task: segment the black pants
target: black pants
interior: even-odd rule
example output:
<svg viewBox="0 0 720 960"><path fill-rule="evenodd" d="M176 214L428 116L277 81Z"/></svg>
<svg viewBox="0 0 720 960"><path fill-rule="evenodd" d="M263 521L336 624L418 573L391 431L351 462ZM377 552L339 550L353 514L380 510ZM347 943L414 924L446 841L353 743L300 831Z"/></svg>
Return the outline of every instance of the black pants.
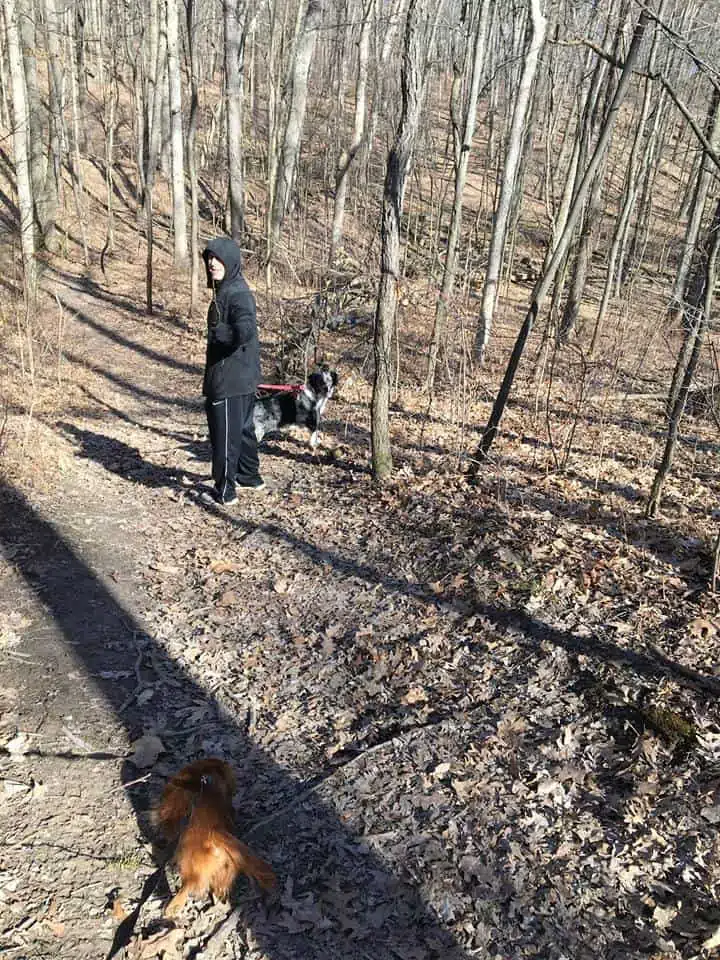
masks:
<svg viewBox="0 0 720 960"><path fill-rule="evenodd" d="M206 410L212 450L212 475L217 492L222 500L232 499L235 494L235 480L244 485L259 481L259 463L256 438L253 424L254 394L229 397L213 401L206 398Z"/></svg>

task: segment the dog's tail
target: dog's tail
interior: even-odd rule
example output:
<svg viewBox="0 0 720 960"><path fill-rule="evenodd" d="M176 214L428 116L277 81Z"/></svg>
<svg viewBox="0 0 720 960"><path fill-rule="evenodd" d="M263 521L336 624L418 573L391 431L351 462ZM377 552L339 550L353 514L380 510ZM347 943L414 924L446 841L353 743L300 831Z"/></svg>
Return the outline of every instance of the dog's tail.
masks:
<svg viewBox="0 0 720 960"><path fill-rule="evenodd" d="M259 885L265 889L272 889L276 884L276 876L270 865L251 851L247 846L231 834L223 833L220 838L226 853L236 870L257 881Z"/></svg>
<svg viewBox="0 0 720 960"><path fill-rule="evenodd" d="M220 791L230 798L235 788L235 778L230 765L214 757L193 762L181 769L166 785L160 802L155 811L156 821L164 836L169 840L176 839L191 814L197 798L203 791L215 792Z"/></svg>

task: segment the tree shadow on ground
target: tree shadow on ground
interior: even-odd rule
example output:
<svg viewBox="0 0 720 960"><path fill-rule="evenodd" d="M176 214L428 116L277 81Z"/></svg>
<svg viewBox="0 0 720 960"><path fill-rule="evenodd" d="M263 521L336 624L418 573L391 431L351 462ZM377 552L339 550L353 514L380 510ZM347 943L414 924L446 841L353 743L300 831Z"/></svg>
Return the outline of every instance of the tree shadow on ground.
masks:
<svg viewBox="0 0 720 960"><path fill-rule="evenodd" d="M117 419L131 426L136 427L143 431L176 441L180 448L193 451L197 454L207 451L207 455L201 459L209 459L209 447L207 442L201 441L191 434L160 428L155 424L145 423L130 416L124 411L109 403L92 392L85 387L81 386L82 392L95 404L108 412ZM83 415L89 419L100 420L105 417L100 412L84 410Z"/></svg>
<svg viewBox="0 0 720 960"><path fill-rule="evenodd" d="M123 312L129 319L142 321L143 324L154 324L172 334L192 332L193 328L189 322L176 315L169 316L162 313L154 313L150 316L145 308L138 305L136 301L122 295L110 292L90 276L80 276L61 270L53 265L46 265L44 269L59 283L76 292L86 294ZM65 308L75 313L77 308L68 303ZM133 343L129 340L127 346L134 347ZM99 332L105 333L105 329Z"/></svg>
<svg viewBox="0 0 720 960"><path fill-rule="evenodd" d="M691 567L685 568L690 555L697 558L699 549L704 555L703 545L694 544L689 551L682 547L682 538L668 530L661 519L647 519L637 506L625 513L609 507L600 499L588 501L574 501L552 496L528 487L518 494L525 508L552 515L558 520L567 520L589 530L603 530L611 539L650 553L673 570L674 574L694 588L698 587L698 578Z"/></svg>
<svg viewBox="0 0 720 960"><path fill-rule="evenodd" d="M194 374L199 378L202 374L203 369L200 365L176 360L168 355L160 353L128 338L76 308L70 302L57 298L62 306L67 310L73 313L74 318L82 324L92 329L109 340L138 354L154 362L185 373Z"/></svg>
<svg viewBox="0 0 720 960"><path fill-rule="evenodd" d="M77 456L102 464L105 469L123 478L150 488L178 487L181 475L190 481L201 482L207 480L206 474L196 474L183 470L152 464L141 455L138 449L112 437L81 429L72 424L60 422L55 425L73 442L80 445Z"/></svg>
<svg viewBox="0 0 720 960"><path fill-rule="evenodd" d="M230 527L244 535L259 531L321 567L328 564L338 572L349 573L372 586L382 586L386 591L416 598L434 608L445 602L468 617L481 615L498 628L519 632L522 644L530 651L538 651L540 643L548 643L574 654L585 654L631 668L639 675L654 679L669 675L681 683L689 683L720 695L720 681L689 670L658 651L648 652L636 650L597 636L586 637L553 627L518 608L490 603L475 589L461 588L443 593L442 601L428 583L381 570L378 566L352 558L325 545L317 546L307 539L300 538L277 523L252 521L212 505L203 505L202 509L222 518ZM151 487L175 484L173 471L145 463L134 449L120 443L121 448L129 450L137 467L127 479ZM424 540L432 541L437 532L419 528L415 520L408 521L398 509L387 518L387 524L402 532L421 554ZM84 442L85 452L111 472L115 472L112 458L117 442L91 432ZM476 540L478 518L468 510L455 510L455 519L463 517L468 521L465 536ZM491 529L492 522L505 523L502 514L491 518L487 509L481 522ZM455 542L461 543L460 530L455 533ZM71 428L77 435L89 433Z"/></svg>
<svg viewBox="0 0 720 960"><path fill-rule="evenodd" d="M248 736L245 720L226 708L167 655L162 644L144 631L143 626L111 593L53 525L39 515L18 491L0 482L0 545L8 562L16 569L51 615L83 669L132 740L149 731L177 746L168 758L177 766L209 746L242 768L243 781L252 781L267 814L279 813L268 830L257 824L252 843L273 862L285 888L284 903L296 906L296 917L284 919L276 905L245 904L245 918L263 952L272 960L362 960L393 960L397 958L459 960L466 956L409 884L397 877L344 826L337 811L308 790L301 775L281 767ZM137 770L128 760L121 775L141 830L148 832L149 792L146 783L137 783ZM332 897L352 902L352 923L332 918ZM113 947L118 952L138 917L130 915ZM379 929L375 918L380 905L386 905L390 922ZM202 717L203 736L193 734L189 719ZM302 906L316 908L311 920L302 917ZM139 695L144 688L154 690L149 702ZM125 679L132 663L137 665L135 676Z"/></svg>
<svg viewBox="0 0 720 960"><path fill-rule="evenodd" d="M651 420L622 414L599 416L587 411L581 413L577 419L580 427L616 427L645 439L652 439L663 445L667 437L666 419L662 406L656 420ZM678 442L684 447L693 447L707 453L718 453L720 446L717 442L700 437L693 433L685 432L678 435ZM558 432L572 424L576 415L562 408L551 408L550 414L554 419L552 426ZM517 396L508 405L509 411L514 407L525 410L534 415L536 410L531 400ZM630 464L637 464L638 457L631 454L623 454L610 451L605 455L605 459L613 459ZM522 436L522 442L551 449L549 441L540 437ZM597 455L597 450L573 444L573 453L591 457ZM683 419L683 424L687 427L694 419L686 415ZM561 451L564 445L560 443L555 443L556 450ZM480 424L481 431L485 424Z"/></svg>
<svg viewBox="0 0 720 960"><path fill-rule="evenodd" d="M334 418L322 421L322 432L334 437L337 441L363 447L370 451L371 435L369 427L364 427ZM453 456L454 454L446 448L436 445L409 442L402 438L393 437L393 448L396 452L407 451L428 455L433 454L444 456ZM348 406L362 406L366 409L363 405L353 403Z"/></svg>
<svg viewBox="0 0 720 960"><path fill-rule="evenodd" d="M128 212L132 214L136 213L139 201L136 188L121 165L112 167L110 180L113 194L126 208ZM108 175L108 165L104 158L90 155L88 159L105 181ZM118 187L118 181L122 182L128 194L127 198Z"/></svg>
<svg viewBox="0 0 720 960"><path fill-rule="evenodd" d="M85 358L66 351L65 358L79 367L84 367L93 373L105 379L126 393L134 397L140 397L165 406L182 408L188 410L200 410L202 405L200 400L191 400L165 394L142 387L126 378L114 373L95 363Z"/></svg>
<svg viewBox="0 0 720 960"><path fill-rule="evenodd" d="M16 297L22 297L22 287L8 279L0 276L0 285L4 288L11 294Z"/></svg>
<svg viewBox="0 0 720 960"><path fill-rule="evenodd" d="M633 516L639 520L639 515L636 511L647 502L649 491L631 483L623 483L603 478L595 478L583 474L573 467L568 467L563 470L547 470L514 458L503 455L499 461L504 466L509 466L526 475L532 475L542 480L547 477L566 478L586 488L593 494L605 494L617 496L628 502L634 510ZM568 513L575 511L577 516L581 516L585 513L595 515L598 510L609 509L601 498L595 497L583 503L567 502ZM668 489L663 496L664 511L671 506L681 506L688 514L704 517L708 517L708 509L689 503L679 502ZM558 504L565 502L558 499Z"/></svg>

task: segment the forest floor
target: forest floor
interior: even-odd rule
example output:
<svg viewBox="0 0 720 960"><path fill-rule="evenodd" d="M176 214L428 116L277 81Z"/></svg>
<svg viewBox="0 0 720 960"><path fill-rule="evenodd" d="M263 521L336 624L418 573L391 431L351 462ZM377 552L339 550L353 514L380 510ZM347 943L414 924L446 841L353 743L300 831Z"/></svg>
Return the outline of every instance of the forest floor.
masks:
<svg viewBox="0 0 720 960"><path fill-rule="evenodd" d="M425 958L686 958L712 954L720 925L720 674L718 601L707 589L718 487L718 440L709 426L692 422L660 520L644 520L643 508L663 430L659 407L630 398L585 418L566 471L549 468L549 447L529 430L532 402L511 408L490 462L470 485L457 449L480 436L476 427L458 428L456 400L445 394L426 418L420 391L403 390L391 416L397 476L385 490L373 487L368 466L368 328L326 334L329 359L342 355L340 390L328 409L321 450L314 456L301 434L272 438L261 447L262 468L273 487L226 510L201 505L193 488L210 474L199 390L203 350L202 323L189 324L165 308L149 319L142 310L139 274L91 281L61 260L45 271L47 330L62 318L62 357L49 344L37 360L48 381L31 417L11 408L4 429L0 524L0 953L9 960L98 958L215 957L278 960L421 960ZM190 758L226 757L238 772L237 831L277 870L278 893L263 897L240 880L229 905L193 902L173 927L160 919L175 874L158 875L149 810L167 776ZM467 424L483 424L494 367L467 404Z"/></svg>

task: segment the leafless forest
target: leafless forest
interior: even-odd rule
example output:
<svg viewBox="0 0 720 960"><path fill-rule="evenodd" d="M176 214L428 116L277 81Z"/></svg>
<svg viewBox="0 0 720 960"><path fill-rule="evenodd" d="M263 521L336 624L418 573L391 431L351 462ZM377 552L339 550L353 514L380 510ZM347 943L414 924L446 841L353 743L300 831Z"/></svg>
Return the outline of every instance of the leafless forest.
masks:
<svg viewBox="0 0 720 960"><path fill-rule="evenodd" d="M651 359L661 352L669 437L647 506L650 516L658 511L688 400L713 410L713 348L708 332L714 271L713 218L718 103L713 4L661 4L657 10L628 3L526 5L411 3L291 7L244 3L6 3L0 110L3 129L4 229L9 286L34 304L43 265L58 253L104 272L126 252L133 232L146 254L146 310L151 314L157 255L169 253L190 312L198 310L198 248L209 232L228 231L255 264L271 302L306 299L299 319L283 313L279 334L285 340L312 339L314 350L321 330L363 318L373 324L372 464L378 481L393 472L387 410L403 379L401 350L393 347L421 299L423 324L410 380L424 387L430 406L441 383L473 390L480 365L499 350L495 326L525 317L476 456L481 463L492 445L521 362L542 386L557 364L570 371L577 419L587 395L618 391L620 377L642 383ZM30 310L23 324L30 368L37 335ZM560 467L569 451L553 451Z"/></svg>
<svg viewBox="0 0 720 960"><path fill-rule="evenodd" d="M54 570L44 581L17 542L38 546L50 528L82 558L82 577L114 569L112 541L88 561L77 539L84 493L95 505L85 522L100 532L116 521L106 489L137 497L138 524L120 511L136 591L126 602L146 626L130 632L126 697L98 682L123 758L141 735L164 741L166 760L121 768L122 782L161 777L209 742L178 743L160 691L191 682L238 721L220 674L254 704L243 736L262 745L268 765L293 768L300 785L329 783L317 823L345 802L363 815L343 817L390 871L421 894L424 938L396 943L392 907L379 917L370 886L349 948L341 935L352 898L329 906L300 851L291 862L308 880L262 917L251 900L236 927L198 923L196 939L147 950L146 905L125 866L113 918L132 917L126 956L338 957L553 957L701 957L718 950L720 728L718 711L720 370L715 298L720 244L720 5L714 0L154 0L2 0L0 47L0 520L0 656L5 656L3 756L18 764L45 755L29 730L31 679L15 677L32 647L33 604L42 602L62 645L84 619L52 598L67 587ZM290 440L263 449L281 489L238 521L197 522L191 457L204 442L198 393L207 297L199 252L218 233L236 238L258 302L265 378L298 383L319 362L340 373L320 456L312 457ZM24 936L19 913L7 928L12 958L93 955L109 924L85 938L34 891L39 939ZM386 749L409 796L423 793L426 815L400 815L402 802L372 818L350 775ZM291 683L280 640L303 635L297 669L367 670L371 680L329 695L326 673L308 681L315 713ZM0 904L21 902L12 885L18 848L0 847ZM248 645L240 666L214 648L240 623ZM141 823L143 804L128 785L116 822ZM253 627L249 608L228 619L251 579L258 593ZM214 608L214 630L197 637L190 610ZM278 776L277 807L306 801ZM413 835L444 839L425 859L414 853ZM262 657L279 665L274 678L246 680ZM256 830L274 802L248 799ZM260 531L266 538L253 561L242 545ZM96 678L109 672L89 653L82 669ZM436 829L432 798L454 812ZM318 622L292 591L317 597ZM479 737L493 756L468 763ZM402 750L423 735L417 765ZM240 759L218 732L210 746ZM35 795L13 787L12 802L30 804ZM299 904L321 904L309 922ZM146 553L163 536L166 555Z"/></svg>

